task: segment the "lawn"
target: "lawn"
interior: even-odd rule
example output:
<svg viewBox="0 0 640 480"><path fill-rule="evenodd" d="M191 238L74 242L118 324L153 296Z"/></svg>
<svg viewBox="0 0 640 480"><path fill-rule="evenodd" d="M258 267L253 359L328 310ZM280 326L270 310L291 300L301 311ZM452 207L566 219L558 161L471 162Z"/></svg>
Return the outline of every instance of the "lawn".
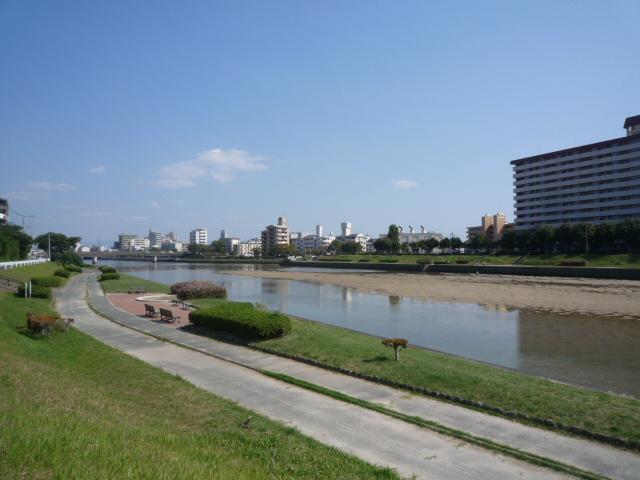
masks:
<svg viewBox="0 0 640 480"><path fill-rule="evenodd" d="M549 419L601 433L640 442L640 401L632 399L565 385L418 348L410 348L401 351L399 363L394 362L393 350L382 345L379 338L319 323L292 318L293 326L292 332L285 337L263 341L260 345L292 354L300 355L340 367L400 382L424 387L445 393L482 402L509 410Z"/></svg>
<svg viewBox="0 0 640 480"><path fill-rule="evenodd" d="M615 267L640 268L640 254L623 254L605 255L593 254L587 255L583 254L569 255L527 255L522 257L513 255L475 255L461 254L459 255L338 255L321 257L319 260L333 262L349 262L355 265L359 263L387 263L414 264L418 262L439 262L456 263L456 261L465 261L471 264L502 265L513 265L517 260L518 265L551 266L556 266L565 261L587 261L587 266L600 267Z"/></svg>
<svg viewBox="0 0 640 480"><path fill-rule="evenodd" d="M127 293L130 288L144 288L147 292L160 293L170 293L170 288L168 285L149 280L142 279L138 277L118 272L120 279L116 280L108 280L101 282L103 289L106 293Z"/></svg>
<svg viewBox="0 0 640 480"><path fill-rule="evenodd" d="M0 276L10 278L17 281L24 282L29 280L34 277L53 276L55 271L56 270L62 268L61 265L56 262L48 262L39 264L26 266L8 270L0 270Z"/></svg>
<svg viewBox="0 0 640 480"><path fill-rule="evenodd" d="M48 300L22 299L0 291L0 478L148 479L199 478L241 479L310 478L398 478L392 471L378 468L305 437L294 430L255 414L103 344L76 330L46 338L34 338L23 330L26 311L51 312ZM252 428L242 428L241 424L252 413Z"/></svg>

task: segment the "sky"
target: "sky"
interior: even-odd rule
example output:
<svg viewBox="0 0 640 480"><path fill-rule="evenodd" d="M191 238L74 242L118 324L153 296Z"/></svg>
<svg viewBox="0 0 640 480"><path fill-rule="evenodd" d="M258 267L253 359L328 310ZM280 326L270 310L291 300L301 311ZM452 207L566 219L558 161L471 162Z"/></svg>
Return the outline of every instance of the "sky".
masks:
<svg viewBox="0 0 640 480"><path fill-rule="evenodd" d="M111 244L119 233L176 232L184 239L193 228L207 227L212 241L221 229L247 240L284 215L293 231L313 232L315 224L338 233L341 221L351 221L354 231L378 236L391 222L464 237L467 226L479 224L481 215L502 211L513 218L512 159L622 136L624 117L640 114L640 63L638 51L639 1L364 1L154 1L118 2L0 0L0 196L10 199L13 221L22 224L21 213L33 236L50 230L83 237L83 244Z"/></svg>

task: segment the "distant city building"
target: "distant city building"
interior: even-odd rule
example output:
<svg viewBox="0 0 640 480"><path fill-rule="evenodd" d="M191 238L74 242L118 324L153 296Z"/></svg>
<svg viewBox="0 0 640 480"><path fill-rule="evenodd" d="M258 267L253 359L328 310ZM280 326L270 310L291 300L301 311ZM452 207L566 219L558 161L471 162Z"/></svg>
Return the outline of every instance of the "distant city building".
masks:
<svg viewBox="0 0 640 480"><path fill-rule="evenodd" d="M1 198L0 199L0 225L4 225L8 224L9 220L9 203L7 199Z"/></svg>
<svg viewBox="0 0 640 480"><path fill-rule="evenodd" d="M352 233L352 224L349 222L344 222L342 223L341 224L341 236L343 237L347 237L351 235Z"/></svg>
<svg viewBox="0 0 640 480"><path fill-rule="evenodd" d="M352 233L352 224L349 222L341 222L341 235L335 237L335 239L343 242L347 242L352 241L360 244L363 252L368 251L368 246L371 242L371 238L368 234L360 233Z"/></svg>
<svg viewBox="0 0 640 480"><path fill-rule="evenodd" d="M161 250L166 251L172 251L181 252L185 249L183 243L179 242L166 242L161 244Z"/></svg>
<svg viewBox="0 0 640 480"><path fill-rule="evenodd" d="M421 225L420 227L420 231L416 232L413 226L409 225L408 228L409 232L405 232L403 226L398 226L399 232L398 241L402 244L408 244L416 242L428 240L433 238L439 241L444 238L443 234L437 232L431 231L425 231L425 227ZM379 238L385 238L389 235L386 233L379 235Z"/></svg>
<svg viewBox="0 0 640 480"><path fill-rule="evenodd" d="M163 237L161 233L149 230L149 232L147 237L149 240L151 248L152 247L159 248L161 244L163 241Z"/></svg>
<svg viewBox="0 0 640 480"><path fill-rule="evenodd" d="M144 250L149 248L150 242L148 238L129 234L123 233L119 235L118 243L116 241L117 248L122 251L131 251Z"/></svg>
<svg viewBox="0 0 640 480"><path fill-rule="evenodd" d="M239 238L231 237L225 237L224 240L228 254L232 254L236 251L236 246L240 243L240 239Z"/></svg>
<svg viewBox="0 0 640 480"><path fill-rule="evenodd" d="M262 244L261 240L256 238L257 239L253 239L243 242L239 242L236 246L235 244L235 249L233 253L238 256L247 257L254 256L254 251L257 249L261 249Z"/></svg>
<svg viewBox="0 0 640 480"><path fill-rule="evenodd" d="M294 236L292 233L291 242L292 246L297 250L301 252L307 252L311 250L326 250L337 237L330 235L327 236L323 235L323 225L316 225L315 234L301 234ZM350 226L348 228L350 231Z"/></svg>
<svg viewBox="0 0 640 480"><path fill-rule="evenodd" d="M618 138L511 161L514 181L516 229L529 229L544 225L558 226L565 223L588 223L619 222L627 219L640 218L640 115L625 119L626 137Z"/></svg>
<svg viewBox="0 0 640 480"><path fill-rule="evenodd" d="M179 242L178 235L174 232L169 232L166 238L167 241L170 242Z"/></svg>
<svg viewBox="0 0 640 480"><path fill-rule="evenodd" d="M190 244L194 245L208 245L207 232L207 228L198 228L190 232Z"/></svg>
<svg viewBox="0 0 640 480"><path fill-rule="evenodd" d="M261 245L263 254L268 255L276 255L279 246L288 246L290 242L288 225L286 217L278 217L277 225L269 225L261 232Z"/></svg>
<svg viewBox="0 0 640 480"><path fill-rule="evenodd" d="M482 234L488 241L493 242L500 240L506 231L512 230L516 225L513 223L508 223L504 213L499 212L494 215L483 215L480 226L467 227L467 239L471 241Z"/></svg>

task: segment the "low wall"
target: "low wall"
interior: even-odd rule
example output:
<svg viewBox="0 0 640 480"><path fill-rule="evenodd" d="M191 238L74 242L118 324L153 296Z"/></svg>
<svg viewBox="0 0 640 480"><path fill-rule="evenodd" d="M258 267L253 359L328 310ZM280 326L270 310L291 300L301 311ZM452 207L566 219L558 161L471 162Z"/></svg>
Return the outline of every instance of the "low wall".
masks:
<svg viewBox="0 0 640 480"><path fill-rule="evenodd" d="M284 266L323 268L372 270L406 272L433 273L482 274L508 275L545 276L582 278L640 280L640 269L630 268L602 267L579 267L545 266L499 265L449 264L424 264L377 263L323 262L287 262Z"/></svg>

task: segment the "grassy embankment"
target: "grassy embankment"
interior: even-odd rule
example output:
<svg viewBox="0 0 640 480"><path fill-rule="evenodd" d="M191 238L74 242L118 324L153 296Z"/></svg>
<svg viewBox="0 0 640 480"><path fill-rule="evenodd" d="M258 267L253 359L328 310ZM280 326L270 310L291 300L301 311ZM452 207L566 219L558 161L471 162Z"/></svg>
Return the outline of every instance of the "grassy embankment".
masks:
<svg viewBox="0 0 640 480"><path fill-rule="evenodd" d="M29 280L34 277L38 277L53 276L55 271L61 268L61 265L55 262L48 262L39 264L26 266L9 270L4 270L0 271L0 275L17 281L24 282Z"/></svg>
<svg viewBox="0 0 640 480"><path fill-rule="evenodd" d="M565 385L418 348L402 349L400 362L394 362L393 350L383 346L378 338L336 327L293 318L293 331L285 337L260 342L261 346L318 360L331 365L474 400L513 411L553 420L557 422L580 427L596 432L635 441L640 441L640 401L623 397Z"/></svg>
<svg viewBox="0 0 640 480"><path fill-rule="evenodd" d="M130 288L144 288L146 292L155 293L171 293L168 285L153 281L140 278L119 272L120 278L116 280L106 280L101 282L103 289L106 293L127 293Z"/></svg>
<svg viewBox="0 0 640 480"><path fill-rule="evenodd" d="M587 261L587 266L598 267L613 267L640 268L640 255L632 254L598 255L529 255L522 257L511 255L470 255L459 255L340 255L320 257L320 261L329 261L359 263L389 263L414 264L418 262L439 262L456 263L456 261L466 261L470 264L501 265L511 265L518 260L517 265L542 266L556 266L564 262L574 262Z"/></svg>
<svg viewBox="0 0 640 480"><path fill-rule="evenodd" d="M178 378L104 345L75 329L45 338L32 337L24 328L26 311L52 313L49 300L18 298L8 292L0 292L0 478L222 478L226 479L319 478L398 478L391 471L372 466L301 435L294 430L254 414L251 428L242 428L241 424L252 412L197 388Z"/></svg>

